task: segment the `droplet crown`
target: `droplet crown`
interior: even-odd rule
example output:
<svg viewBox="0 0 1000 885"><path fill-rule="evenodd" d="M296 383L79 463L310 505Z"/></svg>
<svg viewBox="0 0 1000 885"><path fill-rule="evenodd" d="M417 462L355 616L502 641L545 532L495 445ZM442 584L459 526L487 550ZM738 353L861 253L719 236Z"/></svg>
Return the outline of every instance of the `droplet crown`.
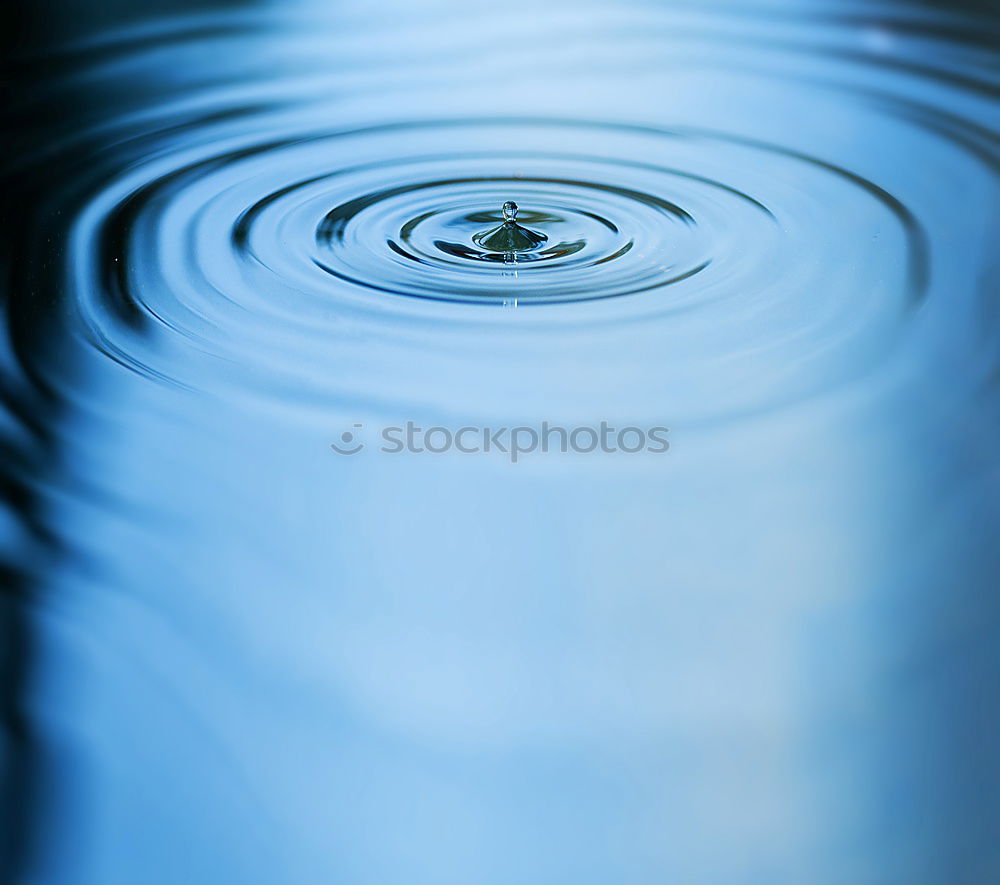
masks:
<svg viewBox="0 0 1000 885"><path fill-rule="evenodd" d="M474 242L482 248L494 253L510 254L531 251L547 241L546 235L521 226L516 220L518 208L514 201L507 201L502 205L503 224L489 230L481 232L473 237Z"/></svg>

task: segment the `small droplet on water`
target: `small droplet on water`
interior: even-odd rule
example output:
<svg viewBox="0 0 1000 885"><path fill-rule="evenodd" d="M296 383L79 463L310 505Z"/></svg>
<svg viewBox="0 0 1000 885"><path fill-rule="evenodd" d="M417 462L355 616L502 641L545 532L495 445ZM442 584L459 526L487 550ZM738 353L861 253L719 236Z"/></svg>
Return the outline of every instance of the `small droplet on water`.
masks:
<svg viewBox="0 0 1000 885"><path fill-rule="evenodd" d="M547 240L547 235L529 229L517 223L518 205L512 201L506 201L502 207L503 224L499 226L475 235L473 239L476 244L488 251L505 255L532 250Z"/></svg>

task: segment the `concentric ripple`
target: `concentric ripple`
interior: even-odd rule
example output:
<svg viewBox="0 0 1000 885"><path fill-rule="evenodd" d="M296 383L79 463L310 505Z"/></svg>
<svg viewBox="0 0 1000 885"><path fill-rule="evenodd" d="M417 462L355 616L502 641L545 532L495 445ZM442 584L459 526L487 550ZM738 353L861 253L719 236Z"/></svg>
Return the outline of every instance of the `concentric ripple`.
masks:
<svg viewBox="0 0 1000 885"><path fill-rule="evenodd" d="M807 157L705 133L583 123L479 120L396 125L298 140L290 144L227 156L173 175L168 183L177 190L169 223L174 235L193 238L199 267L210 268L225 256L236 262L230 280L266 271L328 300L343 296L333 281L344 281L371 292L483 304L543 304L658 292L667 305L681 303L686 294L670 287L708 273L694 292L706 293L719 278L750 287L762 285L765 273L793 274L821 240L862 245L875 231L902 227L905 236L914 233L905 212L875 186ZM523 207L519 219L547 237L542 247L517 255L490 252L477 242L477 234L503 220L499 206L513 195ZM566 146L598 139L606 155L571 154ZM485 146L508 142L537 145L535 152L491 151ZM801 193L789 191L782 180L791 168L809 184ZM912 237L903 244L910 264L922 262L922 243ZM351 166L348 159L361 154L379 159ZM846 207L843 213L824 212L829 200ZM650 163L648 156L667 156L675 165ZM444 142L459 149L446 153L429 153ZM739 187L724 180L744 168ZM169 304L155 309L158 316L169 315ZM229 230L233 249L221 238ZM234 291L234 300L253 294ZM198 197L183 198L192 187Z"/></svg>
<svg viewBox="0 0 1000 885"><path fill-rule="evenodd" d="M543 303L613 297L657 289L695 275L711 265L720 234L730 225L767 225L771 214L755 200L717 183L676 170L612 159L539 151L535 153L481 152L480 143L518 136L518 141L550 145L567 138L566 127L482 123L447 126L449 142L469 143L468 151L425 157L403 157L310 178L266 195L238 219L233 236L243 256L270 267L287 266L286 243L310 244L309 261L329 275L379 292L476 303L532 302ZM514 194L522 207L519 220L546 237L537 249L515 255L489 251L476 238L484 229L503 222L500 205ZM444 127L407 127L407 141L439 137ZM371 131L365 141L377 143L386 135ZM685 202L689 208L667 198L668 193Z"/></svg>
<svg viewBox="0 0 1000 885"><path fill-rule="evenodd" d="M504 301L510 298L512 273L524 274L525 298L548 302L614 296L663 286L708 267L707 243L697 241L695 219L680 207L652 193L621 187L612 182L623 177L614 163L588 162L571 157L547 158L524 156L517 165L531 168L531 172L512 171L506 178L489 172L512 163L507 156L484 157L471 164L458 154L421 164L410 172L425 180L379 190L370 195L338 205L325 216L318 229L316 263L335 276L382 291L451 300ZM520 253L500 252L484 247L479 235L504 221L500 205L514 193L523 204L518 220L546 238L537 248ZM468 168L465 178L433 179L434 170ZM557 178L566 171L579 173L579 178ZM598 279L594 269L612 263Z"/></svg>
<svg viewBox="0 0 1000 885"><path fill-rule="evenodd" d="M676 413L704 417L746 414L839 387L894 355L919 315L945 311L926 337L959 348L974 300L941 293L975 291L976 218L987 217L997 165L995 136L987 121L993 88L980 44L932 38L921 21L869 16L712 14L672 8L592 21L580 33L615 33L613 59L594 46L585 72L534 33L520 35L520 67L496 50L509 24L499 18L458 45L443 47L431 27L420 32L420 65L395 53L403 45L377 30L376 53L344 62L328 51L342 38L308 20L281 32L264 21L164 37L155 58L122 44L93 78L128 75L155 83L170 59L169 100L122 109L84 136L112 143L81 188L69 235L71 327L118 364L188 388L207 385L206 366L241 366L243 382L336 396L338 383L376 399L398 395L384 383L396 335L420 334L406 361L429 392L467 355L460 332L483 323L504 327L479 354L481 379L500 377L512 360L571 379L569 364L553 368L550 348L603 347L622 373L600 381L645 409L668 391ZM489 247L483 234L501 224L507 200L520 206L518 221L540 237L536 246L511 252ZM215 70L210 51L247 60L243 72ZM971 206L957 214L952 198L958 178ZM202 82L176 79L197 58ZM583 403L592 392L570 386L559 395ZM63 148L70 156L84 148L72 132ZM584 366L590 357L581 350L570 363Z"/></svg>
<svg viewBox="0 0 1000 885"><path fill-rule="evenodd" d="M808 156L715 133L575 122L477 120L407 123L305 138L219 156L152 183L138 204L159 212L161 187L169 188L172 204L158 224L167 228L168 240L190 240L196 267L210 274L221 292L231 285L213 274L221 259L233 263L228 281L266 272L328 301L345 295L333 281L345 281L372 292L484 304L562 302L658 292L667 307L710 291L715 282L756 287L808 269L817 243L836 241L846 250L862 248L876 232L899 233L906 266L920 265L925 257L916 225L898 202L875 184ZM477 242L477 234L503 220L499 206L513 195L523 208L518 218L547 237L540 248L516 256L490 252ZM486 146L506 142L536 145L535 151L491 151ZM570 153L569 144L599 142L602 154ZM913 278L899 288L906 298L915 296ZM242 287L229 295L234 301L254 296ZM671 285L706 277L671 295ZM377 158L354 166L349 160L360 155ZM156 306L157 316L169 316L170 304ZM648 162L650 156L672 159L673 164ZM134 194L127 203L130 213L138 208ZM840 213L826 211L831 202L844 208ZM456 150L434 154L444 142ZM792 190L786 183L790 175L800 183Z"/></svg>

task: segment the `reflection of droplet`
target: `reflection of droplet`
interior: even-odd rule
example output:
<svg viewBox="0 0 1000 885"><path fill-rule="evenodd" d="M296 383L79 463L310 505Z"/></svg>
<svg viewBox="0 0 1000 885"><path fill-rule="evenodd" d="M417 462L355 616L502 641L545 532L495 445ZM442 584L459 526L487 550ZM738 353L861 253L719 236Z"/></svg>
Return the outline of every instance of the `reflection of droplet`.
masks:
<svg viewBox="0 0 1000 885"><path fill-rule="evenodd" d="M547 240L546 235L526 228L516 222L518 208L516 202L508 201L502 205L503 224L484 232L475 235L473 239L476 244L491 252L508 254L528 251L537 247Z"/></svg>

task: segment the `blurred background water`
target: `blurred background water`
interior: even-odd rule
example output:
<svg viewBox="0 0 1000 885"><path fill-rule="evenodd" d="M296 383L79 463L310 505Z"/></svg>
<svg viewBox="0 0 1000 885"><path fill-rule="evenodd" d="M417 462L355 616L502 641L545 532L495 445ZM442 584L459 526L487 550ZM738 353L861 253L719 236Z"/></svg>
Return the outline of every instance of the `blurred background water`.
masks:
<svg viewBox="0 0 1000 885"><path fill-rule="evenodd" d="M86 4L50 1L6 9L4 87L2 419L6 867L15 883L652 883L994 883L1000 881L1000 678L998 574L998 18L993 4L787 0L747 3L166 2ZM341 432L407 422L427 426L669 426L669 454L426 455L335 454ZM555 214L584 247L548 264L479 262L465 254L474 232L497 222L505 198L558 236Z"/></svg>

